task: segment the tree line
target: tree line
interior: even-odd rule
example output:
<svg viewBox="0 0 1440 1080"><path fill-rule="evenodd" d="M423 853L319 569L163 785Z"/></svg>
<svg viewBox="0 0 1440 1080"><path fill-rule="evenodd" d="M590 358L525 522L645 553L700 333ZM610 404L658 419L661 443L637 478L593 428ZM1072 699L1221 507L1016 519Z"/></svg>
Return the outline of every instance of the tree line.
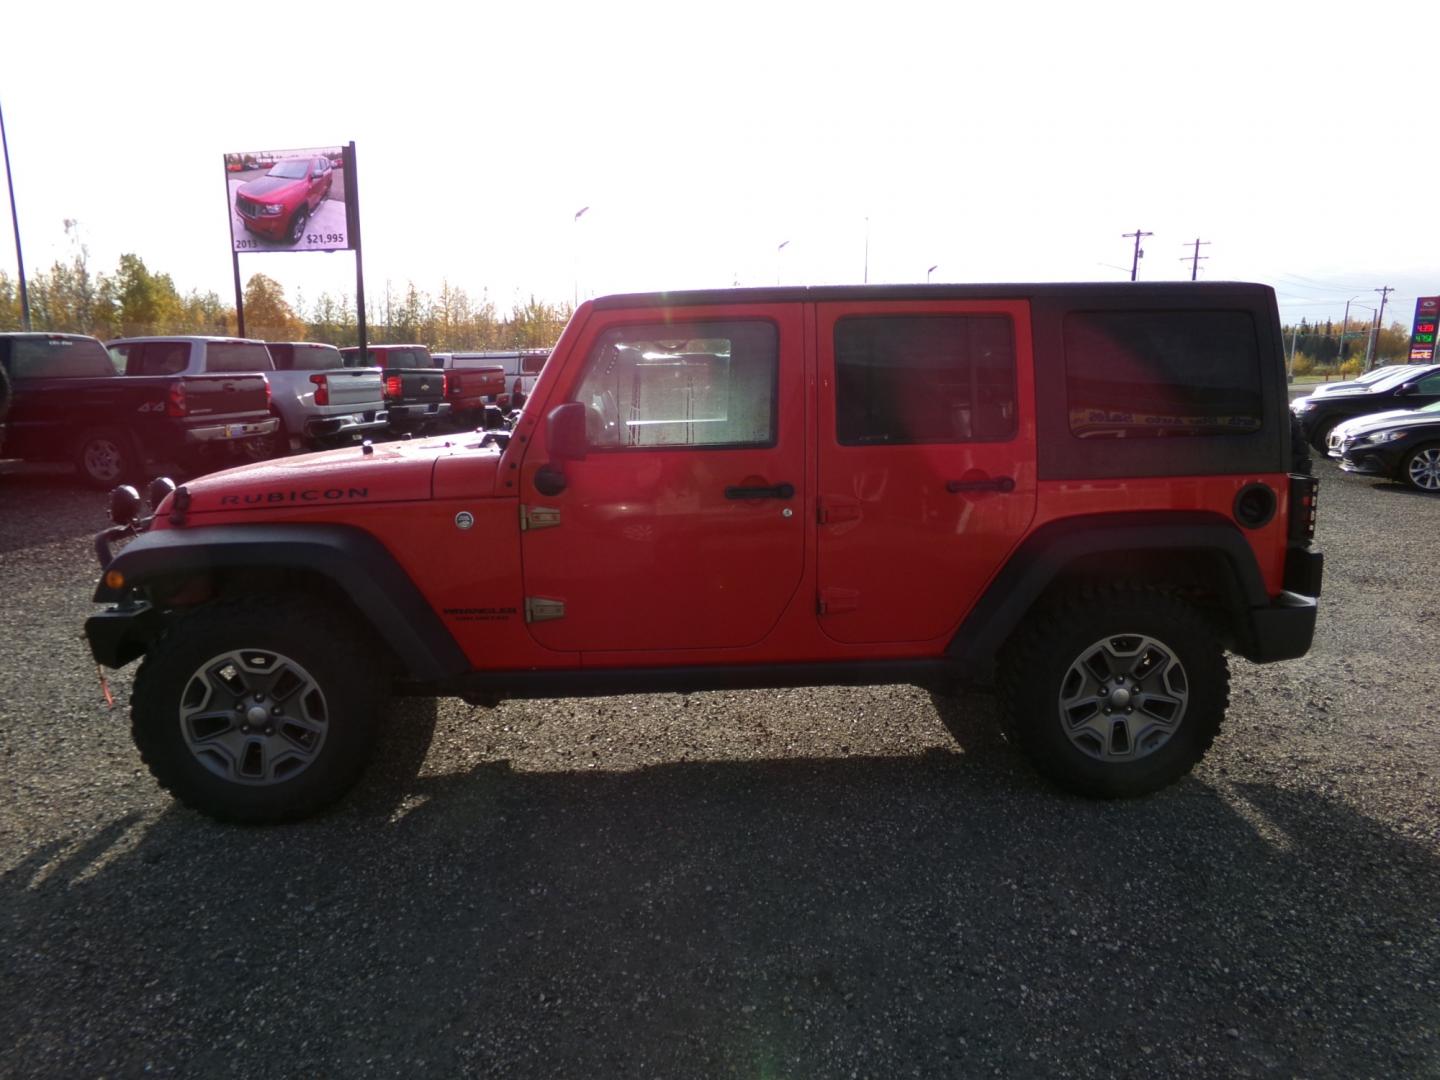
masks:
<svg viewBox="0 0 1440 1080"><path fill-rule="evenodd" d="M58 261L28 280L32 330L81 333L107 340L119 337L162 334L234 335L239 331L235 309L213 292L180 291L169 274L151 271L139 255L123 254L114 272L92 272L83 246L68 262ZM573 311L569 303L552 304L534 296L503 315L488 297L473 299L461 288L445 281L436 295L424 292L411 283L397 289L388 281L377 297L367 302L367 336L372 343L420 343L436 351L477 351L552 347ZM257 273L246 282L243 295L247 336L270 341L308 340L344 346L358 343L356 307L350 295L322 293L310 302L298 293L292 304L278 281ZM1346 327L1305 321L1284 327L1284 346L1297 371L1357 372L1363 365L1373 324L1357 320ZM1394 322L1377 333L1372 364L1403 362L1408 355L1409 331L1403 324ZM0 269L0 330L19 330L22 324L18 282Z"/></svg>
<svg viewBox="0 0 1440 1080"><path fill-rule="evenodd" d="M1375 323L1368 320L1356 320L1343 327L1330 321L1311 323L1303 318L1300 323L1283 326L1284 347L1296 373L1303 374L1314 372L1357 374L1362 370L1369 350L1372 366L1404 362L1408 357L1410 330L1398 321L1376 331ZM1373 350L1369 343L1372 334L1375 338Z"/></svg>
<svg viewBox="0 0 1440 1080"><path fill-rule="evenodd" d="M130 336L172 334L237 335L236 309L213 292L180 291L169 274L152 271L138 254L123 254L113 272L91 272L87 253L81 250L67 262L60 261L27 279L32 331L88 334L104 340ZM399 290L387 282L377 298L367 301L367 339L372 343L420 343L436 351L477 351L551 347L573 312L569 303L552 304L535 297L503 314L487 296L475 301L463 289L445 282L437 295L430 294L409 283ZM278 281L257 273L244 284L245 336L270 341L316 341L342 346L358 344L357 308L349 295L322 293L309 303L298 292L293 304ZM18 281L0 269L0 331L22 329L22 312Z"/></svg>

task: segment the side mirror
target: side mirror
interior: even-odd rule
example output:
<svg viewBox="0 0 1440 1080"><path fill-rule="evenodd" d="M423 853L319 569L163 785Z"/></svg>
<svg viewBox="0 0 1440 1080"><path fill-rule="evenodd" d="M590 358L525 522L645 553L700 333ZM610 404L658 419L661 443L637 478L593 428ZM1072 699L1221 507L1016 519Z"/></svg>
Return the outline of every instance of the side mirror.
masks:
<svg viewBox="0 0 1440 1080"><path fill-rule="evenodd" d="M547 448L552 459L561 461L585 459L588 450L586 406L579 402L567 402L556 407L547 415Z"/></svg>

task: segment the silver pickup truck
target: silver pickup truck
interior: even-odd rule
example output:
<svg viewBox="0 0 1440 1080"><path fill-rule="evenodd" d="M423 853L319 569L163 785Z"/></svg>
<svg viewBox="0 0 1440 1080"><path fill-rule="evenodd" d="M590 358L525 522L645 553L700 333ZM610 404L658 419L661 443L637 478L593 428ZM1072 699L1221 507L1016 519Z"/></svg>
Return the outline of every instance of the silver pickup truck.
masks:
<svg viewBox="0 0 1440 1080"><path fill-rule="evenodd" d="M272 391L271 410L282 422L274 440L275 451L343 444L386 429L388 419L383 398L382 376L377 369L346 369L336 347L314 343L267 343L248 339L180 335L126 338L110 342L107 347L117 368L127 375L193 375L261 372L267 376Z"/></svg>
<svg viewBox="0 0 1440 1080"><path fill-rule="evenodd" d="M309 445L342 445L387 431L389 419L384 397L383 374L379 368L346 368L340 351L331 345L310 342L271 343L267 344L275 365L273 406L282 419L292 445L297 440Z"/></svg>

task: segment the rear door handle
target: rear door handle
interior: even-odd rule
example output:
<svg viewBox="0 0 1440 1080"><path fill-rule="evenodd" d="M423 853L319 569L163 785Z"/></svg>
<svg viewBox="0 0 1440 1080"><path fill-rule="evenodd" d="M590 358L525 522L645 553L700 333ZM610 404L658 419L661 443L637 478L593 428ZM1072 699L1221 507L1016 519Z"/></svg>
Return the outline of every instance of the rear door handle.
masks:
<svg viewBox="0 0 1440 1080"><path fill-rule="evenodd" d="M1012 492L1016 485L1014 479L1010 477L998 477L984 480L965 481L951 480L946 483L946 492L953 493L992 491L1004 493Z"/></svg>
<svg viewBox="0 0 1440 1080"><path fill-rule="evenodd" d="M774 486L757 486L753 487L731 486L724 488L724 494L727 499L736 500L774 498L779 499L791 499L796 491L791 483L782 483Z"/></svg>

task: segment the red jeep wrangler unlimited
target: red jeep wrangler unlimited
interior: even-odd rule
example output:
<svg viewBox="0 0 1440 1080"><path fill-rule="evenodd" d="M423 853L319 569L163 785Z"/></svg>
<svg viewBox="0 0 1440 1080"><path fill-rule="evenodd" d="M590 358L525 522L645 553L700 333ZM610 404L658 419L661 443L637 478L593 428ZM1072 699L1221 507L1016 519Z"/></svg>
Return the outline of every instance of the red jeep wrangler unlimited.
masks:
<svg viewBox="0 0 1440 1080"><path fill-rule="evenodd" d="M1150 792L1184 775L1212 744L1228 700L1227 650L1261 663L1301 656L1312 642L1323 560L1312 544L1316 482L1293 469L1281 338L1273 291L1257 284L794 287L611 297L580 305L505 447L482 446L480 434L340 450L152 486L153 516L137 520L139 495L120 488L111 511L118 523L96 539L103 571L87 633L98 662L115 668L143 657L131 700L134 739L155 777L183 802L224 820L265 821L303 816L342 794L362 771L387 692L493 699L828 684L995 684L1038 769L1067 789L1105 798Z"/></svg>

